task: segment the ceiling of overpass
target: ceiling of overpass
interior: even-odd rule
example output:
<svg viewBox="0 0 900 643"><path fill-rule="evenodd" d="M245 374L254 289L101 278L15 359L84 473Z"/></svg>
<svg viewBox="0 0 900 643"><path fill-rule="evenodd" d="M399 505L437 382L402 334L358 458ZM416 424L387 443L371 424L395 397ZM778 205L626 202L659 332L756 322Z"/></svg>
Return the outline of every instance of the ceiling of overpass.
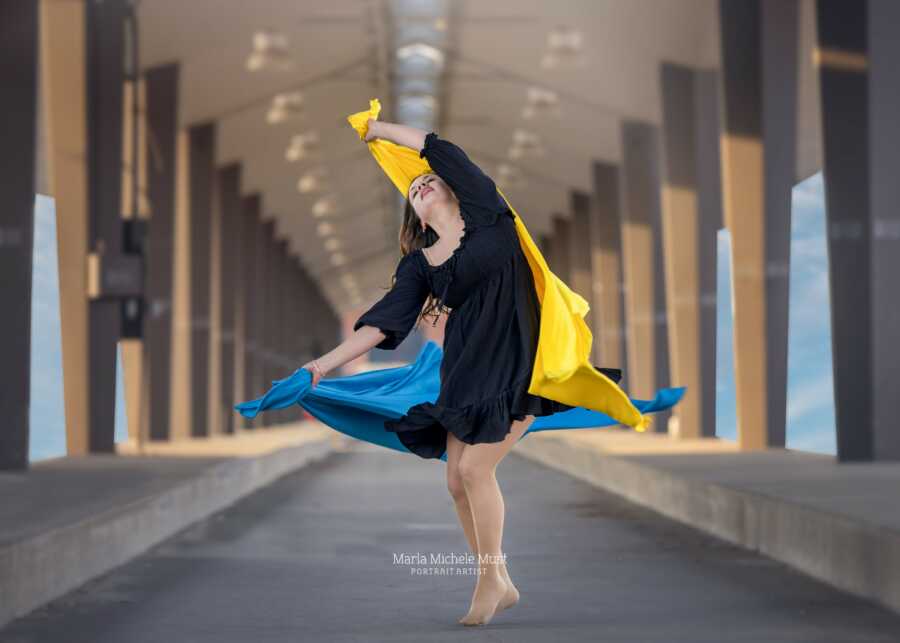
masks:
<svg viewBox="0 0 900 643"><path fill-rule="evenodd" d="M276 229L341 312L361 306L382 295L399 257L397 234L401 211L395 190L345 119L348 114L368 108L369 99L379 97L383 106L381 118L432 129L463 147L498 183L523 216L533 236L549 230L550 215L568 210L570 190L590 191L590 161L620 159L619 124L624 117L660 123L659 62L666 61L708 68L718 66L717 0L493 0L489 2L442 0L342 0L293 2L286 0L141 0L140 7L142 66L180 63L180 122L184 125L214 120L219 124L218 160L242 162L242 191L262 193L265 215L277 219ZM816 166L814 149L803 151L801 165Z"/></svg>

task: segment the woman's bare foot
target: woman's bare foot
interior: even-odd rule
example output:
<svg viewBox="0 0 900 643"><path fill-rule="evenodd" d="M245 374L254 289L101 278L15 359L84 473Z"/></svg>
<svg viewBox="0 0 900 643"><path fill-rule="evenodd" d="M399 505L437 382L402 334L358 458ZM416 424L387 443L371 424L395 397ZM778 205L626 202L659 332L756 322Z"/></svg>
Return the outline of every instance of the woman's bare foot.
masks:
<svg viewBox="0 0 900 643"><path fill-rule="evenodd" d="M500 572L503 579L506 583L507 589L505 594L498 604L496 611L497 613L504 609L514 606L519 600L520 594L509 576L507 568L505 563L500 565Z"/></svg>
<svg viewBox="0 0 900 643"><path fill-rule="evenodd" d="M496 565L486 565L486 571L479 576L468 613L457 621L464 625L487 625L495 613L500 602L506 596L507 585Z"/></svg>

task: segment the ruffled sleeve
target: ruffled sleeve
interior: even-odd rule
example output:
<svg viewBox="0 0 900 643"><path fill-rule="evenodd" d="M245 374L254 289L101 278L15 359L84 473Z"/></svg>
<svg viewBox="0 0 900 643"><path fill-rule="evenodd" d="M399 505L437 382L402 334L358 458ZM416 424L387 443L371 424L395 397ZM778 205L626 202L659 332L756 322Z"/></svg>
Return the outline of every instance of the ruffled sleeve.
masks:
<svg viewBox="0 0 900 643"><path fill-rule="evenodd" d="M452 142L441 138L433 131L426 135L423 147L419 154L420 158L426 158L429 164L436 174L450 186L462 206L479 222L494 223L498 214L509 211L507 204L498 192L494 181L472 162L463 150Z"/></svg>
<svg viewBox="0 0 900 643"><path fill-rule="evenodd" d="M402 257L395 272L396 279L392 288L354 323L353 330L355 331L365 325L377 327L385 334L385 338L375 347L387 350L395 349L405 338L413 327L429 292L426 278L419 263L415 258L415 252Z"/></svg>

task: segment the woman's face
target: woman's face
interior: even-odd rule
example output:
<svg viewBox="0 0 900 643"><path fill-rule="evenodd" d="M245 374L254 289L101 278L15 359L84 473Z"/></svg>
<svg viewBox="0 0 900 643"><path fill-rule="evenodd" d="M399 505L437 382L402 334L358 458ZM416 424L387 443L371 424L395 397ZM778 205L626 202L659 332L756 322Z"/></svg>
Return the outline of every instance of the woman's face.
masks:
<svg viewBox="0 0 900 643"><path fill-rule="evenodd" d="M435 205L444 202L455 200L455 196L447 184L436 174L423 174L413 180L408 193L408 197L417 215L424 223L428 224Z"/></svg>

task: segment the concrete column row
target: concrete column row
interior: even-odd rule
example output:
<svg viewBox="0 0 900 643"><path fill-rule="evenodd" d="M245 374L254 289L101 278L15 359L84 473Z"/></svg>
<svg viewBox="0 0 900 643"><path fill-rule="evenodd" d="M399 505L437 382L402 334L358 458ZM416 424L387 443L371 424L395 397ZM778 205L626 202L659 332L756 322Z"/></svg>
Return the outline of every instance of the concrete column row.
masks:
<svg viewBox="0 0 900 643"><path fill-rule="evenodd" d="M649 399L658 388L674 385L687 386L686 398L672 413L658 414L652 429L685 438L715 435L717 233L722 224L722 198L719 145L719 82L717 73L663 63L659 78L663 117L661 126L627 119L621 123L622 163L595 162L592 167L594 194L572 193L570 216L553 215L551 234L542 242L554 271L593 304L589 322L594 336L594 364L624 369L623 385L633 398ZM739 353L754 352L753 360L764 352L766 336L760 333L755 344L737 345ZM751 423L743 423L742 446L749 449L757 436ZM779 386L777 377L763 386ZM748 270L737 260L736 272ZM753 191L752 182L741 186ZM735 360L746 366L747 358Z"/></svg>
<svg viewBox="0 0 900 643"><path fill-rule="evenodd" d="M30 376L31 282L35 191L54 197L56 209L67 453L73 455L114 451L117 349L123 347L130 436L136 440L164 440L234 431L237 427L233 403L261 395L272 382L335 344L341 330L323 295L288 252L286 241L273 239L273 223L262 223L260 197L240 194L240 165L217 166L215 122L182 127L178 124L179 72L177 63L148 69L136 81L124 74L130 4L125 0L92 3L81 0L46 0L30 3L0 0L0 83L4 98L4 147L0 164L5 180L0 188L5 206L0 213L0 272L9 277L0 285L6 306L0 342L4 385L0 391L0 408L8 422L0 437L0 469L28 468ZM143 264L143 300L137 308L125 304L135 291L113 291L124 275L137 285L137 263ZM130 231L147 224L147 235L126 235L126 217ZM126 255L137 245L144 256L141 263ZM296 409L284 412L283 419L300 417ZM107 279L116 270L117 282Z"/></svg>
<svg viewBox="0 0 900 643"><path fill-rule="evenodd" d="M234 403L261 396L275 380L285 377L318 353L308 349L311 342L328 351L339 339L337 321L324 298L289 252L287 240L277 238L275 219L265 217L261 194L242 194L240 163L218 166L216 159L217 124L195 124L181 131L156 132L156 136L181 140L182 154L174 164L178 193L174 237L173 326L177 341L173 342L172 401L180 407L171 409L173 431L159 439L193 436L206 436L274 425L302 417L300 408L265 413L251 421L233 412ZM318 322L309 325L301 313L314 310Z"/></svg>
<svg viewBox="0 0 900 643"><path fill-rule="evenodd" d="M664 63L660 70L662 126L625 120L621 129L623 157L620 165L595 163L594 194L572 193L570 213L551 216L551 232L538 240L554 272L592 302L595 364L609 366L626 364L624 385L633 397L647 397L661 386L686 385L687 393L668 425L656 421L655 427L683 437L715 436L717 234L723 223L730 233L738 442L743 450L785 446L790 242L792 190L796 182L796 132L799 6L774 0L720 3L721 73ZM819 47L816 53L821 87L838 448L838 460L900 459L900 433L893 430L892 405L900 364L900 300L892 292L900 266L900 185L898 173L900 78L894 67L900 48L893 32L900 19L900 4L878 0L853 3L821 0L816 4ZM625 345L614 340L624 329Z"/></svg>

